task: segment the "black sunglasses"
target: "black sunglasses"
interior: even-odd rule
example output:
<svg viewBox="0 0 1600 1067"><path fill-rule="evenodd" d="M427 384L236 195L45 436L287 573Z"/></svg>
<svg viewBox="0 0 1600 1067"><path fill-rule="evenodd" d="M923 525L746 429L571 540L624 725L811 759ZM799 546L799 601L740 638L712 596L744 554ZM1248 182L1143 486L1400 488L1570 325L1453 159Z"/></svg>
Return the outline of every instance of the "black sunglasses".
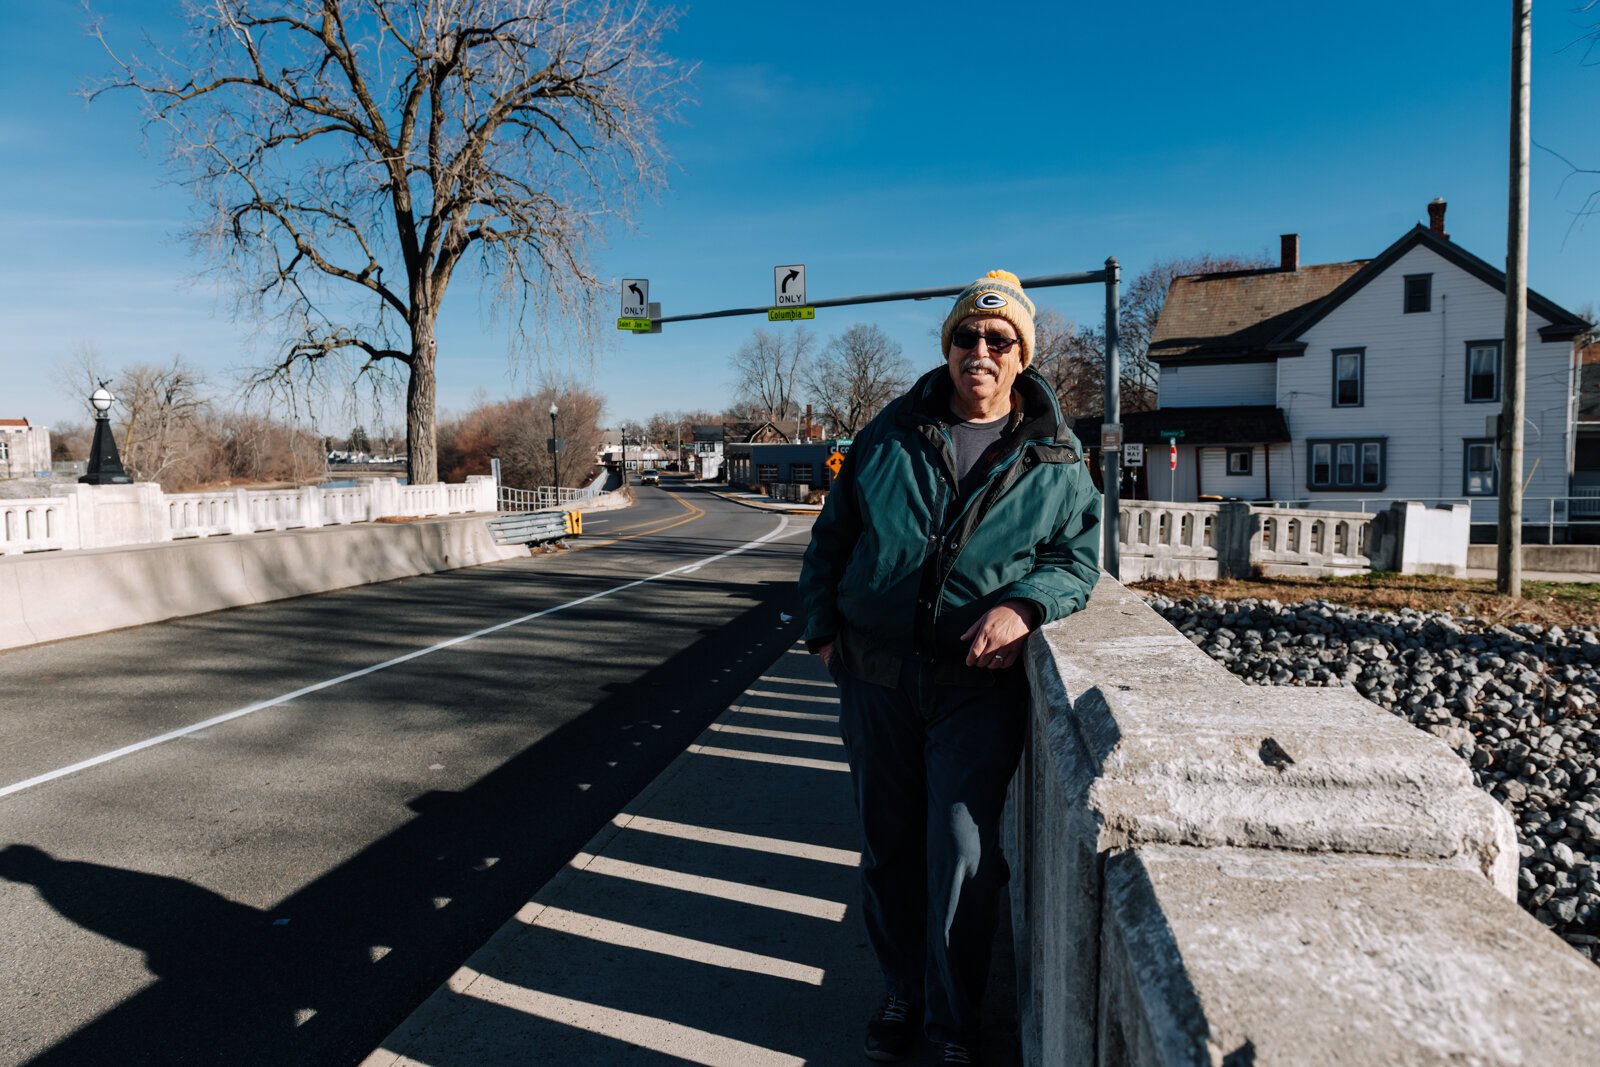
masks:
<svg viewBox="0 0 1600 1067"><path fill-rule="evenodd" d="M951 335L952 345L965 350L976 348L980 338L986 343L988 351L997 355L1005 355L1020 339L991 333L985 334L969 329L957 329Z"/></svg>

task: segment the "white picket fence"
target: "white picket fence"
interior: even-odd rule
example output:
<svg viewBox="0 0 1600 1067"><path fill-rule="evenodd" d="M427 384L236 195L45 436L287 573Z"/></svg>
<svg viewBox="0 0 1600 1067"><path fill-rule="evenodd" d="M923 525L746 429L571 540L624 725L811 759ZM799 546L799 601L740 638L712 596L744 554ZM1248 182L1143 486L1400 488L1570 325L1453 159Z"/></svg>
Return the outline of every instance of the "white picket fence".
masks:
<svg viewBox="0 0 1600 1067"><path fill-rule="evenodd" d="M51 550L111 547L185 539L342 525L392 517L418 517L495 512L498 504L493 478L475 475L463 483L441 483L410 486L391 478L373 478L356 487L329 489L315 487L166 494L155 484L110 486L60 485L51 488L58 494L47 498L0 500L0 555Z"/></svg>

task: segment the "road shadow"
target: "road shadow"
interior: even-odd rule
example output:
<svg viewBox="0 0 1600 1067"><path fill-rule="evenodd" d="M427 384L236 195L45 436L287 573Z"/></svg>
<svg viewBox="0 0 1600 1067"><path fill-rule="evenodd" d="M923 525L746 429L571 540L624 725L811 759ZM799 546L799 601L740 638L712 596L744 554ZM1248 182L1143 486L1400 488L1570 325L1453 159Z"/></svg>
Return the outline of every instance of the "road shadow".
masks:
<svg viewBox="0 0 1600 1067"><path fill-rule="evenodd" d="M768 1067L858 1062L865 1019L883 988L858 916L858 831L838 734L835 693L814 659L793 653L781 656L648 791L531 902L507 928L385 1042L373 1067L399 1061L440 1067L581 1062L650 1067L689 1063ZM986 1060L997 1067L1020 1064L1015 1037L1015 990L1008 928L1000 930L986 1022ZM935 1051L923 1042L904 1060L909 1067L932 1064Z"/></svg>
<svg viewBox="0 0 1600 1067"><path fill-rule="evenodd" d="M144 952L154 978L150 985L37 1055L32 1064L343 1064L359 1062L634 796L660 773L797 634L779 611L792 611L792 581L704 584L749 606L701 632L671 657L612 669L600 699L461 790L414 796L414 817L263 914L178 879L55 858L34 842L5 849L6 877L32 885L65 919ZM478 674L460 663L455 680L473 696L473 714L513 714L528 707L528 674L482 656ZM598 668L587 667L581 683L591 691ZM546 683L555 690L571 679L553 677ZM290 627L296 612L274 621Z"/></svg>

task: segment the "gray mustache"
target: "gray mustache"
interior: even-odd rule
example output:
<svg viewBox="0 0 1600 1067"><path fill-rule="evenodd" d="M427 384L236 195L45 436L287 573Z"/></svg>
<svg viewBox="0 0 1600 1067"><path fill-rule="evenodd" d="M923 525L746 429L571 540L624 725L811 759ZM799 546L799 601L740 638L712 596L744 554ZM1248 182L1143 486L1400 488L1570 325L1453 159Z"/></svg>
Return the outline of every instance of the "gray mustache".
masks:
<svg viewBox="0 0 1600 1067"><path fill-rule="evenodd" d="M999 368L997 362L986 357L969 357L961 363L962 372L970 372L976 370L985 370L998 376Z"/></svg>

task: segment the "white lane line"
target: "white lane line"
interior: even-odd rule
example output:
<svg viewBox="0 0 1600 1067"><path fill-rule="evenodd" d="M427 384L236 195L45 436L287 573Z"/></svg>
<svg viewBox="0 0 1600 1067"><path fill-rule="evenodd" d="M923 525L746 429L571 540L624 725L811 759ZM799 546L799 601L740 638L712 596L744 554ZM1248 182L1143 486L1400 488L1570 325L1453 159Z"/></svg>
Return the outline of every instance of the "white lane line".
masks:
<svg viewBox="0 0 1600 1067"><path fill-rule="evenodd" d="M2 798L200 731L328 689L494 633L579 606L662 579L686 573L745 552L782 536L789 524L788 517L782 517L774 530L753 541L694 563L662 572L472 632L366 667L164 733L0 788Z"/></svg>

